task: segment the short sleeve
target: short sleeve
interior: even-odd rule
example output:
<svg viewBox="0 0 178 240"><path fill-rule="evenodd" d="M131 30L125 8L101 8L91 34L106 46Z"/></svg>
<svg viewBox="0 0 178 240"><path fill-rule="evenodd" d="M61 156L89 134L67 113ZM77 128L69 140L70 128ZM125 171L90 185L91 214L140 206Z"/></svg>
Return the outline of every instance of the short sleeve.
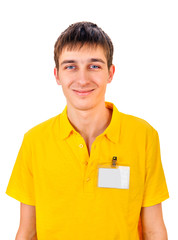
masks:
<svg viewBox="0 0 178 240"><path fill-rule="evenodd" d="M30 144L26 135L27 134L25 134L19 151L14 165L8 185L6 190L6 194L11 197L25 204L35 206L35 201L34 186L32 166L32 155L30 147Z"/></svg>
<svg viewBox="0 0 178 240"><path fill-rule="evenodd" d="M154 130L154 136L151 144L146 153L146 170L145 179L144 194L143 198L142 207L147 207L155 205L169 198L169 195L167 187L166 181L162 164L161 160L160 147L159 137L157 132L158 131Z"/></svg>

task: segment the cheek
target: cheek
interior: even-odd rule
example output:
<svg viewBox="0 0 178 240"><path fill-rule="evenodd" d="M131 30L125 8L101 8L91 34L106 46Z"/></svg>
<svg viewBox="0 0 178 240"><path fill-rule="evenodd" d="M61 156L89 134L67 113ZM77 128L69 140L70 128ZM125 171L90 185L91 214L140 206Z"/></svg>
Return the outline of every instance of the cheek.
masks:
<svg viewBox="0 0 178 240"><path fill-rule="evenodd" d="M65 72L61 74L60 77L61 81L63 85L68 86L73 82L77 80L77 75L74 73L65 73Z"/></svg>
<svg viewBox="0 0 178 240"><path fill-rule="evenodd" d="M99 87L104 88L106 88L107 84L107 79L105 75L100 75L102 76L98 76L98 79L96 79L98 83Z"/></svg>
<svg viewBox="0 0 178 240"><path fill-rule="evenodd" d="M61 76L60 77L61 84L63 89L67 89L66 88L70 87L70 86L74 80L73 79L72 77L66 76L64 74Z"/></svg>

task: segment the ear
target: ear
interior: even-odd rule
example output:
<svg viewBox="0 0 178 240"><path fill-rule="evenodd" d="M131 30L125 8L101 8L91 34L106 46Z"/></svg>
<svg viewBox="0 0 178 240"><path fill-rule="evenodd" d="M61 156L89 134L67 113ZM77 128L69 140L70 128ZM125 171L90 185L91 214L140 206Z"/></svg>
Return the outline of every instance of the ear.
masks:
<svg viewBox="0 0 178 240"><path fill-rule="evenodd" d="M112 64L110 67L109 74L108 78L107 83L110 83L112 81L115 71L115 66Z"/></svg>
<svg viewBox="0 0 178 240"><path fill-rule="evenodd" d="M56 67L54 69L54 75L56 79L57 84L60 85L61 85L61 83L58 75L58 71Z"/></svg>

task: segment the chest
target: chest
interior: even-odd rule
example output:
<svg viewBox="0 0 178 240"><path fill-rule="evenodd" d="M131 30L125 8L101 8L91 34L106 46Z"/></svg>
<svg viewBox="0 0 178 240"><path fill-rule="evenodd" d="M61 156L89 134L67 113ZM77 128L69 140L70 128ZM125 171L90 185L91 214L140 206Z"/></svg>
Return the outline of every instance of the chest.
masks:
<svg viewBox="0 0 178 240"><path fill-rule="evenodd" d="M130 185L136 193L136 189L143 185L145 173L144 174L145 165L144 167L145 152L141 148L128 142L120 143L115 144L104 138L100 141L92 140L87 142L83 139L69 138L68 141L50 142L41 144L34 150L35 154L33 154L34 177L38 187L45 190L45 186L47 186L54 192L74 192L86 188L90 192L97 192L97 186L98 166L111 164L113 156L117 156L118 164L122 166L130 166Z"/></svg>

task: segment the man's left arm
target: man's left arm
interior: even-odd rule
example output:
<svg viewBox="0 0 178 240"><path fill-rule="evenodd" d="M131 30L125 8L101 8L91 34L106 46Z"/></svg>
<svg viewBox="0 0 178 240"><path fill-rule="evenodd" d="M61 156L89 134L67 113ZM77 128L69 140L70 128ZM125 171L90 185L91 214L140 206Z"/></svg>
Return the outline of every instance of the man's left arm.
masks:
<svg viewBox="0 0 178 240"><path fill-rule="evenodd" d="M141 211L141 215L142 229L143 240L166 240L168 239L166 227L165 228L162 212L162 207L161 203L156 205L148 207L142 207Z"/></svg>

